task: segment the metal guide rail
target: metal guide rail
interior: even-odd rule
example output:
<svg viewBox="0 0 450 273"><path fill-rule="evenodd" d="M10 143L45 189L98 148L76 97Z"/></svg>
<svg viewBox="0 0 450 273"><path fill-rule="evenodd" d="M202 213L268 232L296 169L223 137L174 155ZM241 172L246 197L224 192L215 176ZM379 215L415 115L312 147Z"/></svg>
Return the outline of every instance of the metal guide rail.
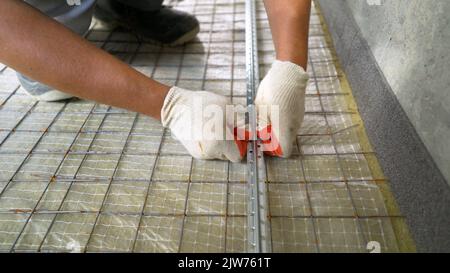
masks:
<svg viewBox="0 0 450 273"><path fill-rule="evenodd" d="M247 251L254 253L263 253L272 252L270 233L270 225L268 221L267 207L268 203L266 185L265 186L266 176L265 164L263 152L260 143L255 133L253 133L249 142L247 151L248 185L248 220L247 224L248 232L248 246ZM245 30L246 44L246 63L247 85L247 100L248 112L247 119L249 126L250 132L257 132L257 123L256 119L257 115L254 100L259 82L259 69L257 43L256 8L255 0L246 0L245 5L245 14L246 26Z"/></svg>

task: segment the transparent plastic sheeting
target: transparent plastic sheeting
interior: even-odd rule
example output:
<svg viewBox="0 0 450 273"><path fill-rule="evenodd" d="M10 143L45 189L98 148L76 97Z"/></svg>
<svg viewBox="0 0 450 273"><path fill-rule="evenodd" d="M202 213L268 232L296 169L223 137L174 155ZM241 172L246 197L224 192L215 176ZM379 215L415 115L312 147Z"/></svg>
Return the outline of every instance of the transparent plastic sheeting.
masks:
<svg viewBox="0 0 450 273"><path fill-rule="evenodd" d="M247 252L247 205L246 162L234 163L219 161L200 161L191 158L183 147L156 121L142 115L76 98L66 103L37 102L21 88L12 69L0 65L0 252ZM376 160L374 152L365 149L358 133L362 125L357 119L358 113L348 104L350 94L342 88L342 76L335 64L334 52L322 28L315 6L311 18L310 57L309 71L311 78L307 91L305 120L299 132L295 156L289 159L266 158L267 186L273 252L344 252L365 251L368 241L378 241L384 251L399 251L394 223L402 218L387 207L384 196L385 181L372 170L370 162ZM195 90L209 90L231 97L234 102L245 104L245 0L186 0L169 2L177 8L195 14L201 23L201 31L195 41L178 48L161 47L138 39L130 33L120 29L109 29L95 21L87 37L91 42L115 55L148 76L165 83ZM266 73L274 59L274 49L263 4L257 1L258 42L261 76Z"/></svg>

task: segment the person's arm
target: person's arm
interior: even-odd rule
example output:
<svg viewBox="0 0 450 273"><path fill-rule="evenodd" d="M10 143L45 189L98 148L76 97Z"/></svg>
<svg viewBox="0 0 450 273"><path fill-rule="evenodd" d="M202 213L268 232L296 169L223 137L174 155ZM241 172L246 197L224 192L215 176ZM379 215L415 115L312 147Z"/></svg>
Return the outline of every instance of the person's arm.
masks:
<svg viewBox="0 0 450 273"><path fill-rule="evenodd" d="M266 139L270 139L270 143L265 143L263 147L268 154L283 157L291 157L298 132L304 119L305 107L305 92L309 76L306 72L308 60L308 41L311 0L264 0L271 29L276 52L276 60L260 84L255 102L258 110L258 124L260 135L264 135ZM278 113L267 112L270 110L278 109Z"/></svg>
<svg viewBox="0 0 450 273"><path fill-rule="evenodd" d="M0 0L0 61L10 67L33 79L48 85L54 88L78 97L138 112L160 119L164 99L170 88L149 78L107 53L101 50L52 19L20 0Z"/></svg>
<svg viewBox="0 0 450 273"><path fill-rule="evenodd" d="M306 70L307 69L308 49L308 41L309 27L311 4L311 0L264 0L265 5L272 33L274 43L278 60L283 61L289 61L301 66Z"/></svg>
<svg viewBox="0 0 450 273"><path fill-rule="evenodd" d="M192 156L201 159L225 159L237 162L241 160L246 151L240 149L234 139L224 138L223 135L233 131L233 122L224 122L225 109L227 105L232 103L226 98L209 92L194 92L175 87L170 87L157 82L145 76L119 60L94 46L55 21L47 17L32 7L20 0L0 0L0 62L1 62L33 79L46 84L54 88L81 98L88 99L148 115L161 120L164 127L170 128L172 134L178 138ZM201 110L210 106L220 110L217 120L225 127L215 126L213 130L208 131L209 135L202 134L194 138L199 132L203 132L207 123L203 125L204 114ZM199 117L195 119L190 116L195 115ZM215 138L216 134L222 137ZM199 104L204 107L197 108Z"/></svg>

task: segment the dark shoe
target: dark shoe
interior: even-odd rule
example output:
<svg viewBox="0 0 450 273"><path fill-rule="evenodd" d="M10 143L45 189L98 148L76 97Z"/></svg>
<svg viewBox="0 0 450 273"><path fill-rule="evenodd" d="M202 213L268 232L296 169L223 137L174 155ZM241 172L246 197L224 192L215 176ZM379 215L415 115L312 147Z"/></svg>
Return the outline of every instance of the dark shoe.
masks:
<svg viewBox="0 0 450 273"><path fill-rule="evenodd" d="M169 7L164 6L160 9L156 11L142 11L113 0L107 1L99 1L96 8L95 13L96 18L108 24L115 23L133 31L144 38L160 44L172 46L181 45L195 38L199 31L199 21L193 16L184 12L175 10Z"/></svg>

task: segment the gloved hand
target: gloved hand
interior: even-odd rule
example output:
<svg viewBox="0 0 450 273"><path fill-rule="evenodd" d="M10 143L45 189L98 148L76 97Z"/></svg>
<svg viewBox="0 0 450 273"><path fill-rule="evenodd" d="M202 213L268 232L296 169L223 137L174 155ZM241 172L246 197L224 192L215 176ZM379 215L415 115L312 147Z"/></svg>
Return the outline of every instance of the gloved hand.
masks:
<svg viewBox="0 0 450 273"><path fill-rule="evenodd" d="M246 147L245 142L239 142L234 139L234 122L233 115L226 115L226 107L231 104L228 98L210 92L202 91L195 92L186 90L176 87L172 87L166 97L161 112L162 125L167 128L170 128L172 135L176 137L193 157L199 159L214 159L229 160L233 162L240 162L246 153Z"/></svg>
<svg viewBox="0 0 450 273"><path fill-rule="evenodd" d="M263 147L266 153L270 155L286 158L291 156L297 133L300 128L304 118L305 108L305 92L309 77L303 68L293 63L280 61L276 60L273 64L271 68L263 80L260 84L255 102L258 113L258 135L263 141Z"/></svg>

